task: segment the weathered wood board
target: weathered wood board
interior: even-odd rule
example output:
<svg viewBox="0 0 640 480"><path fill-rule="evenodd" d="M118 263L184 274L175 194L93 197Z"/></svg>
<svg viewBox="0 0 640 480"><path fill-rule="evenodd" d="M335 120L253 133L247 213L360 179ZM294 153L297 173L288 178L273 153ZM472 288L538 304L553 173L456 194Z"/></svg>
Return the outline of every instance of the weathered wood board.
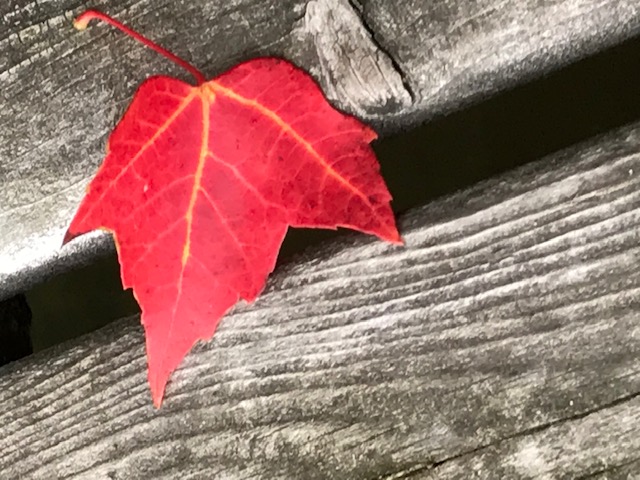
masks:
<svg viewBox="0 0 640 480"><path fill-rule="evenodd" d="M146 382L143 340L137 317L125 320L81 339L0 368L0 478L59 479L294 479L639 478L640 465L640 123L606 137L570 150L419 209L400 219L406 247L396 247L351 234L277 271L265 295L252 306L238 308L224 320L213 341L198 346L172 378L162 410L153 410Z"/></svg>
<svg viewBox="0 0 640 480"><path fill-rule="evenodd" d="M445 0L441 1L325 0L206 0L159 2L148 0L96 0L89 6L101 8L145 33L214 76L241 60L260 55L285 56L313 74L336 105L374 124L383 134L416 125L419 121L456 108L627 39L640 32L640 3L636 0ZM0 274L0 300L74 264L88 261L110 245L106 236L88 237L60 250L61 238L87 183L102 158L107 134L125 109L137 85L151 74L170 74L188 80L187 74L109 27L97 25L82 33L72 30L71 19L88 5L74 0L47 1L3 0L0 4Z"/></svg>

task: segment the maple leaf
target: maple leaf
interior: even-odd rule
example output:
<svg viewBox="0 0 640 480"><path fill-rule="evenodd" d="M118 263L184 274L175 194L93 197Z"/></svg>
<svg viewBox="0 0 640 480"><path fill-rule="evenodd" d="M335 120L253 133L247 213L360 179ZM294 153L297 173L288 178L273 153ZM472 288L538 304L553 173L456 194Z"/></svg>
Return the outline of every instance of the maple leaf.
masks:
<svg viewBox="0 0 640 480"><path fill-rule="evenodd" d="M92 18L106 21L189 70L198 82L195 86L167 76L151 77L140 86L130 106L108 140L107 154L65 235L64 243L93 229L110 230L116 243L124 288L132 288L142 312L148 362L148 377L154 404L159 408L168 378L197 340L211 338L220 318L241 298L251 303L263 289L288 227L349 228L376 235L391 243L401 243L390 205L391 196L379 173L379 166L369 143L377 137L374 131L359 121L332 108L311 76L289 63L277 58L258 58L239 65L209 82L197 69L136 32L100 12L89 10L75 20L76 27L83 30Z"/></svg>

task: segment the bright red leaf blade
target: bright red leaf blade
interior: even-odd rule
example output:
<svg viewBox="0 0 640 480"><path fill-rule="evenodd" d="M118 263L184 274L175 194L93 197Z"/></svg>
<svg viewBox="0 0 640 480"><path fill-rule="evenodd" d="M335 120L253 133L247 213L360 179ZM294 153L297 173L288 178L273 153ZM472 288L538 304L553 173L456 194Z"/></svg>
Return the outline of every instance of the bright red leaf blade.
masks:
<svg viewBox="0 0 640 480"><path fill-rule="evenodd" d="M92 182L68 230L65 241L97 228L112 231L118 250L123 286L132 289L141 307L146 339L150 385L155 406L160 406L167 379L197 340L211 338L220 319L240 298L250 302L263 290L288 226L326 228L346 227L375 235L384 240L401 244L390 205L391 197L379 172L379 165L369 144L376 136L372 130L354 118L337 111L327 102L319 87L306 73L285 61L273 58L260 58L243 63L215 79L193 86L169 77L153 77L142 84L128 110L109 138L106 158Z"/></svg>

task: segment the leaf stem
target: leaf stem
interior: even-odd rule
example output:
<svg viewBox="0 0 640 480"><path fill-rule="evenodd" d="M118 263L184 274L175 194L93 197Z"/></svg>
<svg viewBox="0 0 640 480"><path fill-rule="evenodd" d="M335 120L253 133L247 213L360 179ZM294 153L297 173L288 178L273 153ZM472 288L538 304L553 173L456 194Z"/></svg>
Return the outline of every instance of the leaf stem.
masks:
<svg viewBox="0 0 640 480"><path fill-rule="evenodd" d="M199 85L205 83L206 79L202 72L186 61L167 50L146 37L135 31L106 14L96 10L87 10L76 18L73 23L75 28L79 30L83 30L87 28L89 22L94 19L103 21L111 25L159 53L188 71L196 80Z"/></svg>

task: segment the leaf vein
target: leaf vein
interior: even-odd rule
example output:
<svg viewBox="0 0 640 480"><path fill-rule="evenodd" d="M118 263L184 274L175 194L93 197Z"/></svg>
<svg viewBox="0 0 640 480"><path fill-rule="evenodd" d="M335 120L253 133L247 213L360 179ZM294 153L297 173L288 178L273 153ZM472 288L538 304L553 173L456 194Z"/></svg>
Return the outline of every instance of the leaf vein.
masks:
<svg viewBox="0 0 640 480"><path fill-rule="evenodd" d="M256 100L246 98L229 88L223 86L215 81L211 81L210 84L214 92L243 105L254 109L273 122L280 128L286 131L293 139L304 147L307 151L328 173L356 195L362 198L364 202L372 208L367 195L351 183L333 168L331 164L314 148L313 144L309 142L301 135L288 123L282 119L279 115Z"/></svg>

